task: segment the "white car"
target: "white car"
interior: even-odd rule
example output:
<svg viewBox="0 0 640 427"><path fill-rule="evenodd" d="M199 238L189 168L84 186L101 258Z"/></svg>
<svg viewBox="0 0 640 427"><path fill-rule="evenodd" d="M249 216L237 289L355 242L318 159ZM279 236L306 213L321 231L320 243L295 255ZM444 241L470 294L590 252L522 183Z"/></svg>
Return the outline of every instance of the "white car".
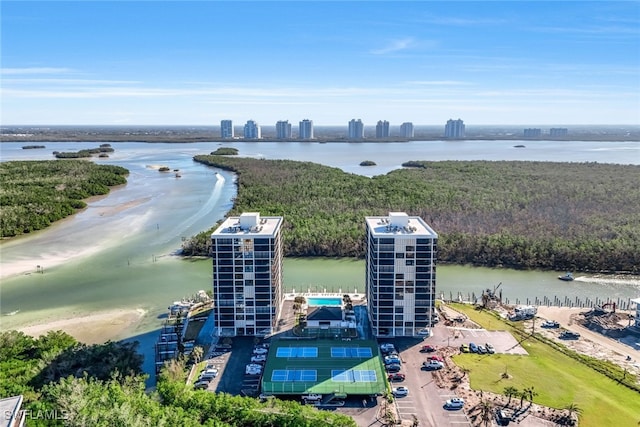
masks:
<svg viewBox="0 0 640 427"><path fill-rule="evenodd" d="M245 373L247 375L261 375L262 371L262 369L254 368L247 366Z"/></svg>
<svg viewBox="0 0 640 427"><path fill-rule="evenodd" d="M396 397L400 397L407 396L409 392L409 390L407 387L401 386L400 387L394 388L392 390L393 395Z"/></svg>
<svg viewBox="0 0 640 427"><path fill-rule="evenodd" d="M431 334L431 332L429 328L425 328L418 331L418 335L423 336L430 336Z"/></svg>
<svg viewBox="0 0 640 427"><path fill-rule="evenodd" d="M251 362L255 363L264 362L266 361L266 356L262 355L259 355L251 357Z"/></svg>
<svg viewBox="0 0 640 427"><path fill-rule="evenodd" d="M265 355L268 353L268 349L261 347L257 347L259 348L254 348L253 353L257 355Z"/></svg>
<svg viewBox="0 0 640 427"><path fill-rule="evenodd" d="M454 398L447 400L443 406L447 409L462 409L464 406L464 400L461 398Z"/></svg>
<svg viewBox="0 0 640 427"><path fill-rule="evenodd" d="M218 369L213 368L211 369L207 369L203 371L200 375L200 379L213 378L215 378L218 374Z"/></svg>
<svg viewBox="0 0 640 427"><path fill-rule="evenodd" d="M438 370L442 369L445 365L441 362L436 360L430 360L426 362L423 362L423 368L427 370Z"/></svg>

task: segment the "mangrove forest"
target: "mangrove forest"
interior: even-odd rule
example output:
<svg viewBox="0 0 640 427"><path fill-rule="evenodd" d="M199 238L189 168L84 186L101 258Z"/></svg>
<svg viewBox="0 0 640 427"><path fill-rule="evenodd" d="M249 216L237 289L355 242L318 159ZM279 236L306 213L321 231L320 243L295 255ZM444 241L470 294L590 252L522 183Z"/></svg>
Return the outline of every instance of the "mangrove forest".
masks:
<svg viewBox="0 0 640 427"><path fill-rule="evenodd" d="M13 161L0 163L0 238L11 237L41 229L86 207L85 199L91 196L108 194L110 187L126 183L127 169L118 166L106 165L97 165L91 162L79 160L54 160L50 161Z"/></svg>
<svg viewBox="0 0 640 427"><path fill-rule="evenodd" d="M365 252L364 217L398 211L420 216L439 233L438 258L440 262L516 268L640 273L640 166L606 164L505 161L447 161L439 162L413 161L405 168L372 178L346 173L339 169L312 163L286 160L270 160L203 155L194 157L196 161L236 173L238 190L230 216L247 211L259 211L263 215L281 215L285 218L283 236L285 256L363 257ZM191 238L182 246L185 255L208 255L211 229Z"/></svg>

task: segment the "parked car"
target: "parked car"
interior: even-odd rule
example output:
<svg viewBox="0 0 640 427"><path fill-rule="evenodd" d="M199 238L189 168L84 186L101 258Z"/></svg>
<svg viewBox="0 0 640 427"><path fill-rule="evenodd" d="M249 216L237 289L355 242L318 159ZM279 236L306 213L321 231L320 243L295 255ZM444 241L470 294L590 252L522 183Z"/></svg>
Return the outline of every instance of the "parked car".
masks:
<svg viewBox="0 0 640 427"><path fill-rule="evenodd" d="M493 345L490 343L486 343L485 346L486 349L489 354L493 354L495 353L495 349Z"/></svg>
<svg viewBox="0 0 640 427"><path fill-rule="evenodd" d="M512 419L508 416L506 414L502 409L498 409L497 411L496 409L496 421L499 426L507 426L511 420Z"/></svg>
<svg viewBox="0 0 640 427"><path fill-rule="evenodd" d="M445 366L442 362L434 360L430 360L432 361L423 362L423 366L422 364L423 369L428 370L437 370L441 369Z"/></svg>
<svg viewBox="0 0 640 427"><path fill-rule="evenodd" d="M480 354L484 354L488 353L487 349L482 345L478 345L477 348L477 352Z"/></svg>
<svg viewBox="0 0 640 427"><path fill-rule="evenodd" d="M383 343L380 347L382 354L385 355L395 352L396 352L396 350L393 344L387 343Z"/></svg>
<svg viewBox="0 0 640 427"><path fill-rule="evenodd" d="M258 347L253 349L253 354L260 355L265 355L268 353L268 349L267 349L263 347Z"/></svg>
<svg viewBox="0 0 640 427"><path fill-rule="evenodd" d="M207 381L196 381L198 382L194 383L194 389L207 389L209 385L209 382Z"/></svg>
<svg viewBox="0 0 640 427"><path fill-rule="evenodd" d="M558 322L553 320L545 320L541 325L541 327L546 328L559 328L559 326L560 326Z"/></svg>
<svg viewBox="0 0 640 427"><path fill-rule="evenodd" d="M420 352L427 352L425 353L435 352L436 350L436 348L430 345L425 345L421 347Z"/></svg>
<svg viewBox="0 0 640 427"><path fill-rule="evenodd" d="M401 365L397 364L388 364L390 365L386 365L385 368L389 373L396 373L400 371L401 369Z"/></svg>
<svg viewBox="0 0 640 427"><path fill-rule="evenodd" d="M460 345L460 351L463 353L467 353L469 352L469 348L468 345L463 343L463 344Z"/></svg>
<svg viewBox="0 0 640 427"><path fill-rule="evenodd" d="M469 342L469 348L470 352L477 353L478 353L478 347L475 343L471 342L470 344Z"/></svg>
<svg viewBox="0 0 640 427"><path fill-rule="evenodd" d="M423 336L430 336L431 334L431 332L429 328L424 328L418 331L418 335Z"/></svg>
<svg viewBox="0 0 640 427"><path fill-rule="evenodd" d="M391 382L400 382L405 380L405 375L401 373L393 373L388 375L388 380Z"/></svg>
<svg viewBox="0 0 640 427"><path fill-rule="evenodd" d="M444 359L440 356L436 355L432 355L427 357L427 361L435 361L444 362Z"/></svg>
<svg viewBox="0 0 640 427"><path fill-rule="evenodd" d="M251 367L247 366L245 373L247 375L261 375L262 373L262 369L254 368L256 367Z"/></svg>
<svg viewBox="0 0 640 427"><path fill-rule="evenodd" d="M454 398L447 400L443 406L447 409L462 409L464 406L464 400L461 398Z"/></svg>
<svg viewBox="0 0 640 427"><path fill-rule="evenodd" d="M407 387L401 386L400 387L394 388L392 390L393 395L396 397L400 397L407 396L409 392L409 390Z"/></svg>
<svg viewBox="0 0 640 427"><path fill-rule="evenodd" d="M559 337L562 339L576 339L580 338L580 334L572 331L563 331L560 335Z"/></svg>
<svg viewBox="0 0 640 427"><path fill-rule="evenodd" d="M200 378L202 379L207 378L214 378L216 377L218 373L218 369L214 368L209 368L211 369L206 369L200 374Z"/></svg>
<svg viewBox="0 0 640 427"><path fill-rule="evenodd" d="M195 383L204 383L209 384L213 379L213 377L199 377L194 384L195 386Z"/></svg>
<svg viewBox="0 0 640 427"><path fill-rule="evenodd" d="M262 366L257 364L250 364L246 365L245 373L248 375L260 375L262 372Z"/></svg>
<svg viewBox="0 0 640 427"><path fill-rule="evenodd" d="M398 356L385 356L384 359L384 363L388 365L389 364L397 364L401 365L402 363Z"/></svg>
<svg viewBox="0 0 640 427"><path fill-rule="evenodd" d="M251 357L251 362L259 363L260 362L265 362L266 360L266 355L257 355Z"/></svg>

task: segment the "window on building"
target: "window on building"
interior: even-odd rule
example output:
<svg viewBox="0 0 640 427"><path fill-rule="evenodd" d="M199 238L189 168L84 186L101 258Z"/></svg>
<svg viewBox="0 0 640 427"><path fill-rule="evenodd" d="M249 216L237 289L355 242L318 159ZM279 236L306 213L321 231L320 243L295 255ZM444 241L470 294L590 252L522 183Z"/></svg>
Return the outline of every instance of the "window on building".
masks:
<svg viewBox="0 0 640 427"><path fill-rule="evenodd" d="M247 253L248 252L253 252L254 248L254 243L253 239L244 239L243 242L243 252Z"/></svg>

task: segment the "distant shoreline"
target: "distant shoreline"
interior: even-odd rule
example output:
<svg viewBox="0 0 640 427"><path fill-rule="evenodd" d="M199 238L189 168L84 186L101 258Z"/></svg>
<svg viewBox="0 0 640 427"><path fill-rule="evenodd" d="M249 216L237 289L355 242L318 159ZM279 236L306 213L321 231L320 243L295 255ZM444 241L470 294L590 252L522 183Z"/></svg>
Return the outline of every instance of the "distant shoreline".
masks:
<svg viewBox="0 0 640 427"><path fill-rule="evenodd" d="M611 136L579 134L560 138L554 137L526 138L522 136L486 136L468 137L461 139L447 139L442 136L423 136L411 138L375 138L351 139L336 137L316 138L311 140L266 138L256 139L248 139L242 138L226 139L217 137L203 136L174 135L170 136L152 135L145 136L137 135L105 135L87 134L65 135L53 134L21 135L1 134L0 143L5 142L9 143L75 142L116 143L120 142L141 143L219 143L232 144L238 142L265 143L396 143L442 141L454 143L468 141L515 141L522 142L555 141L562 142L585 141L622 142L640 142L640 138L636 136Z"/></svg>
<svg viewBox="0 0 640 427"><path fill-rule="evenodd" d="M71 126L48 126L18 125L2 126L0 130L0 142L40 143L45 142L149 142L172 143L192 143L196 142L213 143L253 142L258 143L271 142L284 143L288 142L303 143L379 143L423 141L449 141L453 143L461 141L556 141L604 141L619 142L640 141L640 125L561 125L569 131L565 136L550 136L550 129L559 125L536 125L535 128L541 130L541 135L534 137L524 137L524 131L531 125L480 125L467 127L465 137L461 139L444 139L444 126L430 125L415 125L413 137L405 137L394 127L386 137L376 138L375 126L365 126L363 139L348 139L345 126L315 126L313 139L301 139L298 134L288 138L277 138L275 126L263 125L261 139L245 139L240 126L235 126L236 136L232 138L222 138L218 126L146 126L142 125L120 126Z"/></svg>

